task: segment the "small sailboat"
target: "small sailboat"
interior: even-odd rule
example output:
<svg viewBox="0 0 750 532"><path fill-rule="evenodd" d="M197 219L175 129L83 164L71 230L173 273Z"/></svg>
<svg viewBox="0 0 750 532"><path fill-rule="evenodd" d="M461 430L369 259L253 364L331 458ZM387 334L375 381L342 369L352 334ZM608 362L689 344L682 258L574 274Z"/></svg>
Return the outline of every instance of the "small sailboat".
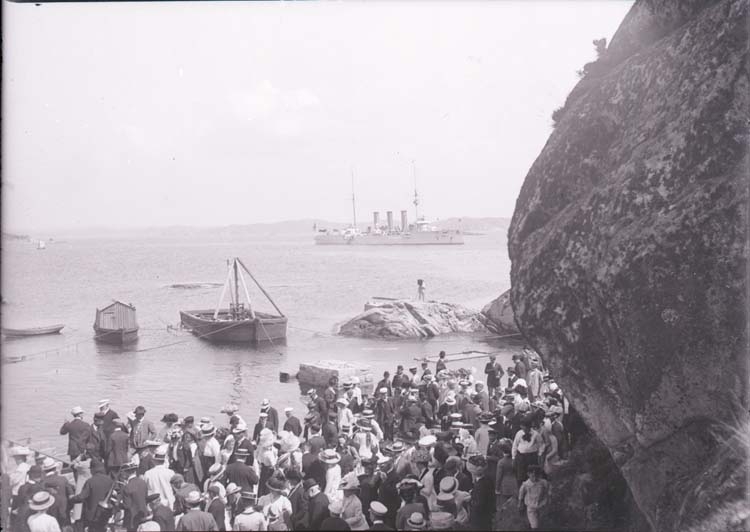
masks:
<svg viewBox="0 0 750 532"><path fill-rule="evenodd" d="M113 303L101 309L96 309L96 315L93 327L96 334L94 339L100 342L111 344L121 345L131 343L137 340L139 327L136 318L136 311L135 306L115 300Z"/></svg>
<svg viewBox="0 0 750 532"><path fill-rule="evenodd" d="M287 319L262 286L239 258L234 258L229 264L228 272L217 307L213 310L192 310L180 311L182 326L190 330L199 337L215 342L254 343L281 341L286 340ZM255 311L251 305L248 289L242 271L246 272L279 314L276 315ZM239 300L239 286L241 282L246 300L246 304ZM229 308L221 308L228 291L231 299Z"/></svg>
<svg viewBox="0 0 750 532"><path fill-rule="evenodd" d="M43 250L46 249L46 244L44 240L39 240L37 245L37 249L39 250Z"/></svg>

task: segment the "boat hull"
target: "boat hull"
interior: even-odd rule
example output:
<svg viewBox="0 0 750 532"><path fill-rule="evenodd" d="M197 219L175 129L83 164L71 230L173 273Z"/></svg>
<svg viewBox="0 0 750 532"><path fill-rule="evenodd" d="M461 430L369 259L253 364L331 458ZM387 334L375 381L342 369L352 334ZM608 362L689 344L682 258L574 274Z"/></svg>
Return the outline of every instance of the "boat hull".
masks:
<svg viewBox="0 0 750 532"><path fill-rule="evenodd" d="M322 233L315 236L314 240L317 245L380 245L384 246L405 245L464 245L463 235L459 232L453 231L425 231L423 232L388 234L362 234L345 236L340 233Z"/></svg>
<svg viewBox="0 0 750 532"><path fill-rule="evenodd" d="M59 324L47 327L41 327L22 329L2 328L2 333L4 336L15 337L23 337L53 334L57 334L64 328L64 324Z"/></svg>
<svg viewBox="0 0 750 532"><path fill-rule="evenodd" d="M286 339L287 327L287 318L282 316L274 316L263 313L256 313L256 319L231 320L227 309L222 309L219 313L219 319L213 320L214 310L196 310L180 311L182 326L192 331L196 336L209 341L219 343L257 343L283 341Z"/></svg>
<svg viewBox="0 0 750 532"><path fill-rule="evenodd" d="M115 345L126 345L135 342L138 338L138 329L120 329L116 330L104 329L94 326L95 336L95 340L98 342Z"/></svg>

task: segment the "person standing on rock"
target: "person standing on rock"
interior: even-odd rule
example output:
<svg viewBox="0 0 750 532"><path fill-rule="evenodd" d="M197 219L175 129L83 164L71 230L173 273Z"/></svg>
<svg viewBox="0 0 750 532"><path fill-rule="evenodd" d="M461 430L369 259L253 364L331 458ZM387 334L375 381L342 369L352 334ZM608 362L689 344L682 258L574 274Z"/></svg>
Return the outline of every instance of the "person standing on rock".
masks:
<svg viewBox="0 0 750 532"><path fill-rule="evenodd" d="M423 280L418 278L417 283L418 301L424 301L425 299L425 284Z"/></svg>

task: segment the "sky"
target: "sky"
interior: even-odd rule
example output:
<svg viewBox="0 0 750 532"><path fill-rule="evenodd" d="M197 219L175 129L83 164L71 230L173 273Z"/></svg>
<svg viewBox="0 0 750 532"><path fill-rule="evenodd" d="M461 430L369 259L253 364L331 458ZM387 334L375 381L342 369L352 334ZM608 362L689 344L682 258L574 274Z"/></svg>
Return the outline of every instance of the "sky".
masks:
<svg viewBox="0 0 750 532"><path fill-rule="evenodd" d="M431 219L454 217L511 217L524 177L552 131L551 112L562 104L577 80L576 71L596 57L592 39L612 36L633 2L623 0L535 1L409 1L361 2L190 2L19 4L3 1L2 184L2 230L25 232L93 227L214 226L312 218L344 222L352 220L352 175L359 222L370 220L374 211L407 209L413 218L414 173L420 197L420 213Z"/></svg>

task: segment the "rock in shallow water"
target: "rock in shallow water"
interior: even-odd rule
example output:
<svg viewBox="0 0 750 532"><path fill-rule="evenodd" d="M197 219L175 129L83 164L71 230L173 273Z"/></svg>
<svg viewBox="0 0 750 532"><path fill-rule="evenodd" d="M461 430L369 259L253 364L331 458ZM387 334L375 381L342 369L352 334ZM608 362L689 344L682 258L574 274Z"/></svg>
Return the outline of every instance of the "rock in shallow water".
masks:
<svg viewBox="0 0 750 532"><path fill-rule="evenodd" d="M486 329L478 317L478 313L459 305L432 301L420 302L405 300L386 300L366 304L364 312L341 326L339 330L340 335L370 338L427 338L442 334L461 332L485 332Z"/></svg>
<svg viewBox="0 0 750 532"><path fill-rule="evenodd" d="M492 332L498 334L514 334L519 332L516 325L510 298L510 289L486 305L482 310L479 317L488 329Z"/></svg>
<svg viewBox="0 0 750 532"><path fill-rule="evenodd" d="M633 6L605 55L585 69L587 74L571 93L550 139L525 179L509 232L513 308L518 326L554 373L579 411L616 458L638 503L655 531L709 528L723 507L747 519L745 455L732 441L736 430L744 430L748 410L747 303L748 100L750 93L747 65L747 0L668 2L664 0L640 0ZM748 522L731 518L741 530ZM726 488L728 478L737 489Z"/></svg>

